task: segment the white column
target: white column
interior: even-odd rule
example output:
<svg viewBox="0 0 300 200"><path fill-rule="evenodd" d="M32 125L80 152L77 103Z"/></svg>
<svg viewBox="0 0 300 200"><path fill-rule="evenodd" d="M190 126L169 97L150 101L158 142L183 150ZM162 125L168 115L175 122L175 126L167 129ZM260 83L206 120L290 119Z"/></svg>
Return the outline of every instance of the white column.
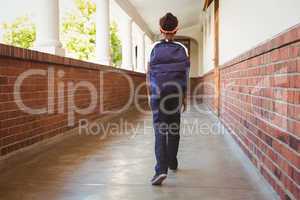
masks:
<svg viewBox="0 0 300 200"><path fill-rule="evenodd" d="M139 43L138 58L138 62L137 71L140 72L145 72L145 33L142 33L141 37L139 38L141 38Z"/></svg>
<svg viewBox="0 0 300 200"><path fill-rule="evenodd" d="M133 44L132 27L132 23L133 23L132 19L129 18L124 20L123 28L122 41L122 68L130 70L134 70L133 63L133 53L132 55L133 49Z"/></svg>
<svg viewBox="0 0 300 200"><path fill-rule="evenodd" d="M143 36L143 42L142 53L143 65L142 66L143 72L146 72L146 33L144 33Z"/></svg>
<svg viewBox="0 0 300 200"><path fill-rule="evenodd" d="M35 0L35 5L37 8L35 20L36 22L36 40L34 49L40 51L57 55L64 56L65 52L59 39L59 25L60 27L59 20L59 0Z"/></svg>
<svg viewBox="0 0 300 200"><path fill-rule="evenodd" d="M97 62L104 65L109 65L111 64L110 53L110 1L108 0L96 0L96 62Z"/></svg>

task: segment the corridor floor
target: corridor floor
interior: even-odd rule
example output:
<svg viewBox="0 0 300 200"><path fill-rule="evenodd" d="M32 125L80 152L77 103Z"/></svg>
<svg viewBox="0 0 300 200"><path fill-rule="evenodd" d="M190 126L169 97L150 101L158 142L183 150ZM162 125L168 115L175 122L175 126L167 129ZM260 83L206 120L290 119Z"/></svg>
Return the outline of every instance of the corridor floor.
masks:
<svg viewBox="0 0 300 200"><path fill-rule="evenodd" d="M183 115L183 126L179 156L180 168L177 173L170 172L167 179L162 187L154 187L150 185L150 180L153 175L154 158L153 151L154 138L151 126L151 116L139 114L133 111L123 116L129 124L134 126L129 131L121 130L116 134L112 134L104 139L103 135L91 135L83 134L70 137L41 151L26 161L21 161L8 169L1 171L0 178L0 200L111 200L166 199L175 200L179 199L212 200L272 200L277 198L252 167L228 134L220 126L214 116L207 111L206 107L202 105L198 108L203 112L196 111L196 106L191 106L188 112ZM123 123L119 119L115 119L110 122Z"/></svg>

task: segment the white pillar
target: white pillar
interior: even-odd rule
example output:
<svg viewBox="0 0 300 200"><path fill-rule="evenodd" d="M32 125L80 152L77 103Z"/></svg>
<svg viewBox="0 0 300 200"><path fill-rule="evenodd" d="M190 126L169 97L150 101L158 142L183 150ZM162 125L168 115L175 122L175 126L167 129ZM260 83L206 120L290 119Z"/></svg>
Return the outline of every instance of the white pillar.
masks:
<svg viewBox="0 0 300 200"><path fill-rule="evenodd" d="M36 32L36 40L34 49L40 51L57 55L64 56L65 52L59 39L59 25L60 27L59 20L59 0L36 0L35 2L37 9L36 14L37 12L37 16L35 17L37 34Z"/></svg>
<svg viewBox="0 0 300 200"><path fill-rule="evenodd" d="M96 0L96 62L97 62L104 65L109 65L111 64L110 53L110 1L108 0Z"/></svg>
<svg viewBox="0 0 300 200"><path fill-rule="evenodd" d="M122 41L122 68L130 70L134 70L133 61L133 53L132 55L133 49L133 44L132 27L132 23L133 23L132 19L129 18L124 20L123 28Z"/></svg>
<svg viewBox="0 0 300 200"><path fill-rule="evenodd" d="M145 72L145 33L142 33L141 38L139 44L140 44L138 48L139 48L138 55L138 62L137 71L140 72Z"/></svg>
<svg viewBox="0 0 300 200"><path fill-rule="evenodd" d="M144 33L142 37L142 62L143 72L146 72L146 34Z"/></svg>

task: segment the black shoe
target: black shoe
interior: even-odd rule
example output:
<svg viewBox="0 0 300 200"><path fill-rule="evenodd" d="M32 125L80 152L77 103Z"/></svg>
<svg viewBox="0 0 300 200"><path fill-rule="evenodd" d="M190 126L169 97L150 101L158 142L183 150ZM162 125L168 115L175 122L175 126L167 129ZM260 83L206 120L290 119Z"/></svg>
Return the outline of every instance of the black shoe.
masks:
<svg viewBox="0 0 300 200"><path fill-rule="evenodd" d="M163 181L167 178L167 174L161 174L157 175L154 175L154 176L151 181L151 184L154 185L161 185Z"/></svg>

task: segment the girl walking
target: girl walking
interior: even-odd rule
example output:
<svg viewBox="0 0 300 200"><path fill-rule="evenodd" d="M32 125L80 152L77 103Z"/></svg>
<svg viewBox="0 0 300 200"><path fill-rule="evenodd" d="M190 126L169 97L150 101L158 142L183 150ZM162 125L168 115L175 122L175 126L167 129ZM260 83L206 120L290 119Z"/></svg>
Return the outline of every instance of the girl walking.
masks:
<svg viewBox="0 0 300 200"><path fill-rule="evenodd" d="M177 153L178 151L180 137L179 133L180 129L180 122L181 112L186 110L186 97L190 65L188 52L185 46L174 40L176 34L178 30L178 21L177 17L170 13L168 13L160 19L160 30L164 39L154 44L151 52L149 65L147 75L148 94L151 108L153 115L153 124L155 135L155 155L156 159L155 174L151 181L152 185L161 185L163 181L167 178L168 170L169 169L176 171L178 167Z"/></svg>

